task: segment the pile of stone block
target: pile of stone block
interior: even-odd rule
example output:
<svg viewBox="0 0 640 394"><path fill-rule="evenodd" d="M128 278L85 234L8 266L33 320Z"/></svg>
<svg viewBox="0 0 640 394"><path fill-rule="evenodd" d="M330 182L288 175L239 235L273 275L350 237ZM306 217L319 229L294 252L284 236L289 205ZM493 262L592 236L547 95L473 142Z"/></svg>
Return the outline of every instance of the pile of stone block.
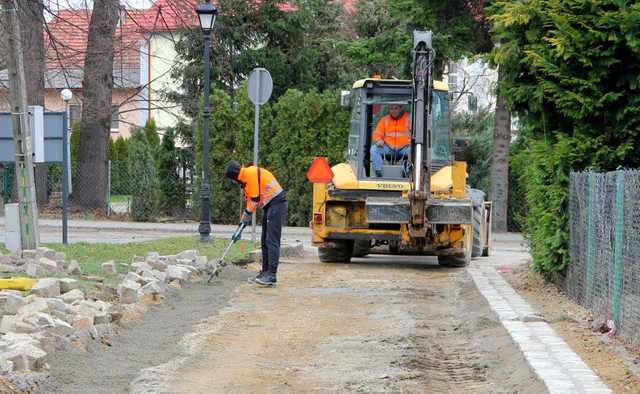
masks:
<svg viewBox="0 0 640 394"><path fill-rule="evenodd" d="M131 304L136 302L145 295L155 296L165 294L168 286L179 288L187 282L197 277L204 269L208 263L206 256L199 256L197 250L188 250L175 255L162 256L155 252L149 252L146 257L137 257L131 265L132 271L126 274L117 291L119 302L123 304Z"/></svg>
<svg viewBox="0 0 640 394"><path fill-rule="evenodd" d="M74 260L67 262L65 254L45 247L40 247L33 250L24 250L20 253L15 253L7 255L0 255L0 272L19 273L25 273L30 276L37 277L51 276L65 274L79 274L81 273L79 264Z"/></svg>
<svg viewBox="0 0 640 394"><path fill-rule="evenodd" d="M86 345L88 341L101 339L113 333L113 324L118 322L128 310L132 310L146 295L155 299L164 295L169 287L179 288L187 282L198 278L209 263L206 256L200 256L196 250L188 250L175 255L162 256L155 252L150 252L144 257L136 257L130 267L131 271L119 274L122 279L117 288L117 303L114 304L96 299L90 299L80 290L78 281L64 276L68 274L80 274L80 267L76 261L66 262L64 254L45 248L26 250L20 255L0 256L0 270L19 273L23 272L39 278L28 296L17 290L0 290L0 308L2 315L0 322L0 374L48 370L47 355L68 345ZM103 271L118 275L116 262L110 261L102 265Z"/></svg>
<svg viewBox="0 0 640 394"><path fill-rule="evenodd" d="M75 341L84 341L97 338L100 332L112 331L110 327L105 327L118 319L119 313L114 311L112 304L98 300L86 300L76 280L69 278L58 278L49 277L38 280L28 296L23 296L22 292L13 290L0 290L0 307L4 311L0 323L0 371L6 373L14 371L38 371L47 368L45 360L47 353L65 344L70 344Z"/></svg>

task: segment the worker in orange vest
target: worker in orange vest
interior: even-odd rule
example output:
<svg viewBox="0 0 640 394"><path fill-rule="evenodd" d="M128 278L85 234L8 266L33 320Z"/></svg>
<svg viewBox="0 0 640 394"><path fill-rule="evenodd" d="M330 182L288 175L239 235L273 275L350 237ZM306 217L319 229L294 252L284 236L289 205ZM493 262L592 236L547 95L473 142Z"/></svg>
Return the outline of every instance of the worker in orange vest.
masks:
<svg viewBox="0 0 640 394"><path fill-rule="evenodd" d="M230 161L224 175L238 184L244 192L246 200L246 207L243 212L241 223L249 224L252 214L261 206L263 210L261 242L262 258L262 268L259 274L250 281L266 286L274 286L277 281L276 277L279 260L282 228L286 220L288 205L285 192L271 172L265 169L255 166L243 167L236 161ZM241 238L239 233L236 238Z"/></svg>
<svg viewBox="0 0 640 394"><path fill-rule="evenodd" d="M372 136L372 143L370 152L374 170L377 177L383 177L382 168L384 158L390 158L395 162L408 158L410 152L411 140L411 121L409 113L405 112L400 104L392 104L389 108L389 113L381 118L378 122Z"/></svg>

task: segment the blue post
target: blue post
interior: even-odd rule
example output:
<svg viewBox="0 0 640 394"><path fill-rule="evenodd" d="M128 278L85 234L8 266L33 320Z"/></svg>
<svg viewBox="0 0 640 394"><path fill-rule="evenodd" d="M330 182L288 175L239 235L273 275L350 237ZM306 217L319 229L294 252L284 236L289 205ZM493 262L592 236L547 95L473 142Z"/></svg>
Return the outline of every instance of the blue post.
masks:
<svg viewBox="0 0 640 394"><path fill-rule="evenodd" d="M62 228L63 236L62 241L65 246L68 242L68 210L69 178L68 168L69 168L68 146L69 126L69 118L67 112L69 111L65 111L63 118L63 184L62 203L63 207L62 220Z"/></svg>

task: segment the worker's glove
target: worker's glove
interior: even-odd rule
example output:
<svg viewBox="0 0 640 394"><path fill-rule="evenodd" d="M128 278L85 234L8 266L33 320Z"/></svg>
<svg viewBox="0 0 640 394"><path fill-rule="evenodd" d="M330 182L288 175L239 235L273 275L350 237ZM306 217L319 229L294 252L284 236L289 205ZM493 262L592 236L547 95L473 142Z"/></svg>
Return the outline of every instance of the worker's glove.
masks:
<svg viewBox="0 0 640 394"><path fill-rule="evenodd" d="M232 241L235 242L239 241L241 239L242 231L244 227L243 226L239 226L236 230L232 236Z"/></svg>
<svg viewBox="0 0 640 394"><path fill-rule="evenodd" d="M252 213L248 210L245 208L243 211L243 213L241 219L240 224L246 226L251 222Z"/></svg>
<svg viewBox="0 0 640 394"><path fill-rule="evenodd" d="M376 145L379 147L383 147L384 145L384 140L378 140L377 142L376 140Z"/></svg>

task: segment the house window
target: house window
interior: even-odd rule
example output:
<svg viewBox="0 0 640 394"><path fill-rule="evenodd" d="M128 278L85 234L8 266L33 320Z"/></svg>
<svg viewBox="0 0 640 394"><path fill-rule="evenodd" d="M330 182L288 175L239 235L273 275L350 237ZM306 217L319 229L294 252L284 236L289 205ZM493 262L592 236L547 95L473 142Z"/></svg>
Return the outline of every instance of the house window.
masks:
<svg viewBox="0 0 640 394"><path fill-rule="evenodd" d="M82 109L81 105L77 104L74 104L69 106L69 110L70 124L72 128L74 124L81 122L81 115Z"/></svg>
<svg viewBox="0 0 640 394"><path fill-rule="evenodd" d="M111 112L111 124L110 128L113 130L118 130L119 128L119 107L116 105L112 105Z"/></svg>

